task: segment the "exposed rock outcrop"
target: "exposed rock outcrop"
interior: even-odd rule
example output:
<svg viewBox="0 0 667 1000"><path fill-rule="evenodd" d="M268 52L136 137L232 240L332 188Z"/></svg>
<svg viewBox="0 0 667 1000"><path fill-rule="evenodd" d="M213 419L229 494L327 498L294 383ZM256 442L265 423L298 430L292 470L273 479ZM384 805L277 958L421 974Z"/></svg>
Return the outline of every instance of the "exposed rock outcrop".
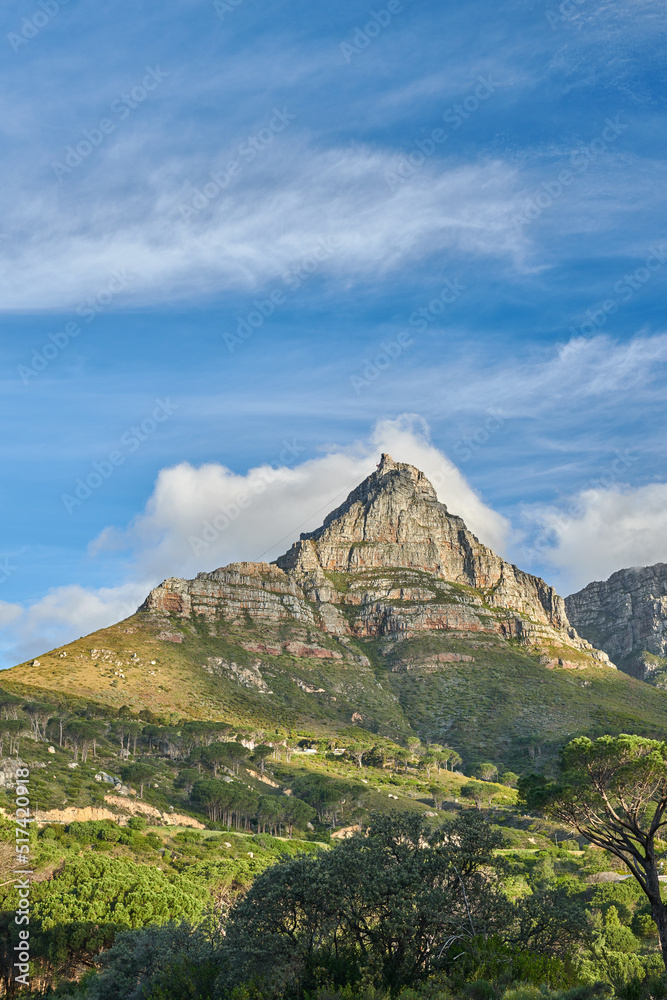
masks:
<svg viewBox="0 0 667 1000"><path fill-rule="evenodd" d="M620 570L604 582L596 581L566 599L567 614L579 632L606 652L626 672L641 679L663 684L667 682L667 564L659 563L653 566Z"/></svg>
<svg viewBox="0 0 667 1000"><path fill-rule="evenodd" d="M486 603L498 607L508 607L558 629L569 626L563 600L542 580L523 572L500 558L469 532L461 518L449 513L447 507L438 501L434 488L424 474L411 465L396 462L384 453L377 470L355 489L341 506L328 515L320 529L301 536L288 553L277 560L277 565L297 580L310 599L336 601L326 574L402 568L428 573L437 579L470 586L484 593Z"/></svg>

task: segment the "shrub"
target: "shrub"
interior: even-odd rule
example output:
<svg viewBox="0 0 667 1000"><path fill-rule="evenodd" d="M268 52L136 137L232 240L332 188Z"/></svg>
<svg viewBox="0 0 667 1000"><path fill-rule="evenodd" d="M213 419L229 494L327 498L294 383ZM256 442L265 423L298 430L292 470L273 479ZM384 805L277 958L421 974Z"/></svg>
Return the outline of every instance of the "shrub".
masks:
<svg viewBox="0 0 667 1000"><path fill-rule="evenodd" d="M465 988L465 996L471 1000L495 1000L496 995L496 991L493 985L487 980L482 979L469 984Z"/></svg>
<svg viewBox="0 0 667 1000"><path fill-rule="evenodd" d="M160 927L152 926L119 934L115 943L98 961L100 972L90 983L89 1000L181 1000L198 1000L210 997L218 970L216 964L216 946L202 929L196 929L187 923L170 923Z"/></svg>
<svg viewBox="0 0 667 1000"><path fill-rule="evenodd" d="M650 913L650 908L647 904L634 914L631 924L631 930L638 938L647 939L655 939L658 935L657 927Z"/></svg>

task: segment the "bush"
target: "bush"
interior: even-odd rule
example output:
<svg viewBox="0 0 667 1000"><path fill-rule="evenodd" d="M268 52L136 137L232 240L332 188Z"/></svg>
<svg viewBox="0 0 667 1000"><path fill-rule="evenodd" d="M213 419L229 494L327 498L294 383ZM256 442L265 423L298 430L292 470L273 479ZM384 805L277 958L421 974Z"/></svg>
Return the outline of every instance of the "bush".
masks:
<svg viewBox="0 0 667 1000"><path fill-rule="evenodd" d="M210 997L218 971L216 961L216 946L205 932L186 923L170 923L160 927L152 926L119 934L113 946L98 959L100 972L90 983L88 1000L184 1000L197 1000Z"/></svg>
<svg viewBox="0 0 667 1000"><path fill-rule="evenodd" d="M631 924L631 929L633 934L642 939L655 939L658 935L657 927L650 913L650 908L647 904L634 914Z"/></svg>
<svg viewBox="0 0 667 1000"><path fill-rule="evenodd" d="M35 883L32 888L30 936L35 958L45 958L54 964L84 960L110 946L119 931L139 928L149 924L166 924L175 920L195 920L200 918L209 900L209 895L204 885L184 876L165 872L154 866L137 864L131 859L105 857L97 853L85 852L82 856L67 860L50 881Z"/></svg>
<svg viewBox="0 0 667 1000"><path fill-rule="evenodd" d="M552 991L545 987L538 987L531 984L525 984L513 985L504 992L501 1000L594 1000L609 996L612 991L610 986L605 983L596 983L591 985L579 986L567 991L556 990Z"/></svg>
<svg viewBox="0 0 667 1000"><path fill-rule="evenodd" d="M496 991L492 984L486 980L482 979L467 985L465 989L465 996L471 1000L495 1000L496 995Z"/></svg>
<svg viewBox="0 0 667 1000"><path fill-rule="evenodd" d="M128 821L127 825L131 830L136 831L141 831L145 830L148 824L146 818L142 816L132 816Z"/></svg>
<svg viewBox="0 0 667 1000"><path fill-rule="evenodd" d="M190 830L186 831L182 831L176 834L173 839L178 842L183 843L199 843L202 839L202 833L197 830Z"/></svg>

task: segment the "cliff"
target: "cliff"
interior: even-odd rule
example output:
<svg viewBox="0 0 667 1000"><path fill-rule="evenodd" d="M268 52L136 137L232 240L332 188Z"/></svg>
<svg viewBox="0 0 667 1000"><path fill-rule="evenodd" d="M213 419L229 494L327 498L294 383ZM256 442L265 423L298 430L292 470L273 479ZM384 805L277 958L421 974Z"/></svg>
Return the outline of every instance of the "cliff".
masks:
<svg viewBox="0 0 667 1000"><path fill-rule="evenodd" d="M620 668L631 675L661 686L667 686L667 564L660 563L649 567L623 569L613 574L606 582L594 582L566 599L567 614L579 632L613 658Z"/></svg>

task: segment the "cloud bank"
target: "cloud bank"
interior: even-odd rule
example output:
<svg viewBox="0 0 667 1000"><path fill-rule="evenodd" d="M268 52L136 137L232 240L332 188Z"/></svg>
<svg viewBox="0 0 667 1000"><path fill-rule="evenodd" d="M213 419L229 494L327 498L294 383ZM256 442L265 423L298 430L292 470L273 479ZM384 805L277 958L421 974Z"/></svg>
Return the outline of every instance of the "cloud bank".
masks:
<svg viewBox="0 0 667 1000"><path fill-rule="evenodd" d="M397 166L394 153L357 146L319 151L285 140L268 161L239 167L239 175L227 176L224 157L174 160L135 176L133 184L116 191L102 174L94 191L68 190L66 179L54 191L14 192L7 188L1 198L6 238L0 246L0 302L4 309L66 309L106 289L114 272L122 268L128 282L115 303L168 301L181 297L232 291L250 292L269 283L283 284L285 276L299 269L324 239L331 249L318 268L319 275L347 280L372 275L375 280L407 262L439 251L501 257L514 254L519 237L510 220L517 209L514 168L499 161L460 166L427 163L406 183L393 190L386 177ZM43 237L38 243L27 236L38 218ZM142 157L141 149L114 149L114 155Z"/></svg>

